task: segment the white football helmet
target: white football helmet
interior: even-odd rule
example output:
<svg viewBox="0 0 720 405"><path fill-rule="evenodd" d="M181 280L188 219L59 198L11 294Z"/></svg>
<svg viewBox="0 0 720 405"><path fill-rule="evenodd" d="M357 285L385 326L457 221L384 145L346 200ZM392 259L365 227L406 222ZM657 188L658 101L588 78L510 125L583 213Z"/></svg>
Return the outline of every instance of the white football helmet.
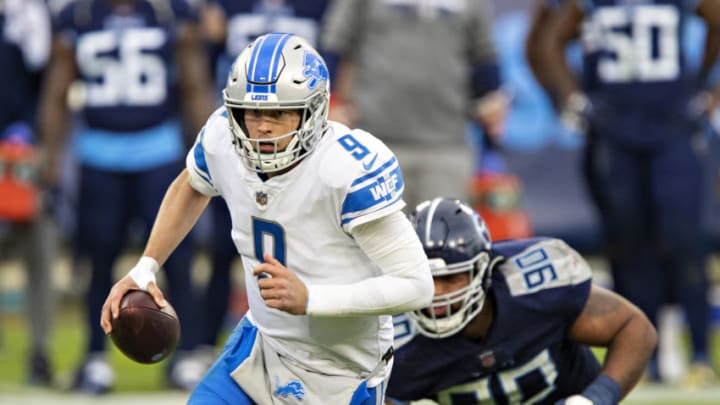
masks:
<svg viewBox="0 0 720 405"><path fill-rule="evenodd" d="M459 332L481 311L486 295L486 289L489 285L491 239L487 227L479 214L469 206L457 200L444 198L436 198L419 204L410 216L411 221L419 237L428 258L433 277L440 277L465 272L469 273L469 283L461 289L441 295L435 295L430 307L410 312L411 318L415 320L422 334L434 338L443 338ZM435 316L435 308L442 309L443 316Z"/></svg>
<svg viewBox="0 0 720 405"><path fill-rule="evenodd" d="M326 128L329 102L329 74L326 64L320 55L306 40L292 34L270 33L259 37L242 51L233 64L223 95L235 147L247 167L257 172L270 173L285 169L301 159L313 150ZM250 138L247 134L244 119L244 109L301 109L301 121L297 129L273 138L259 140ZM260 143L276 145L273 152L260 152ZM278 142L289 137L293 138L284 150L279 150Z"/></svg>

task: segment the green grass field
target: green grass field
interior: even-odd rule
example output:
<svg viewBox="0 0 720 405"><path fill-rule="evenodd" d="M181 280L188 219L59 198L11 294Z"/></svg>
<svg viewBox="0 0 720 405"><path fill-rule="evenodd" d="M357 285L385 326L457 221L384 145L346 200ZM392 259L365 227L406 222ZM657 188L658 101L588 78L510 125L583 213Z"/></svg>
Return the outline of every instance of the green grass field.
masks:
<svg viewBox="0 0 720 405"><path fill-rule="evenodd" d="M71 382L74 369L82 357L85 344L85 332L81 309L77 303L67 302L63 304L56 319L51 342L51 358L55 371L56 385L54 389L29 388L24 384L27 374L26 358L28 351L29 337L24 318L18 313L4 314L0 320L0 404L60 404L104 404L108 405L150 403L161 405L174 405L185 404L187 393L165 389L164 376L165 361L155 365L143 365L135 363L125 357L108 342L108 347L111 347L110 358L116 373L115 390L109 395L98 398L69 393L67 389ZM646 404L671 405L720 404L720 386L708 389L690 391L668 386L644 384L637 388L623 404L637 405ZM715 348L715 365L720 364L720 333L714 333Z"/></svg>
<svg viewBox="0 0 720 405"><path fill-rule="evenodd" d="M69 385L75 367L82 358L84 353L86 332L80 308L74 305L68 305L60 312L55 320L55 326L51 340L51 360L56 373L58 387ZM23 317L16 314L4 316L0 324L1 331L0 352L0 383L5 384L20 384L25 380L28 373L26 361L29 340L27 328ZM111 362L116 371L117 387L119 391L152 391L162 388L165 362L153 365L144 365L135 363L128 359L109 342L107 346L112 348L110 355Z"/></svg>

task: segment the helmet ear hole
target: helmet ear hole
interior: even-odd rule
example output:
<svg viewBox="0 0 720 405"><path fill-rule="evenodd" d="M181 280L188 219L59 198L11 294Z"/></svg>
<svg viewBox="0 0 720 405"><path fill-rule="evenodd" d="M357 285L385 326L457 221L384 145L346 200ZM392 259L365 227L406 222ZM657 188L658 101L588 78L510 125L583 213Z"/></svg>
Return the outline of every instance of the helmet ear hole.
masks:
<svg viewBox="0 0 720 405"><path fill-rule="evenodd" d="M229 108L229 113L230 113L237 124L244 128L245 127L244 122L244 109L236 108Z"/></svg>

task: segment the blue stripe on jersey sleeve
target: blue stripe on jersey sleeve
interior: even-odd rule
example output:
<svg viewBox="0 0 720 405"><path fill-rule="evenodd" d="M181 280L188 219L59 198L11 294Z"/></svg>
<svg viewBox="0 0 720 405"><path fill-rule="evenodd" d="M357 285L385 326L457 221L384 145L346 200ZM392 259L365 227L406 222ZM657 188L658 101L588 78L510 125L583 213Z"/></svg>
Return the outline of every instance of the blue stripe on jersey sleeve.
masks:
<svg viewBox="0 0 720 405"><path fill-rule="evenodd" d="M378 170L355 180L343 203L341 214L341 223L346 224L359 217L378 211L395 203L401 200L404 187L404 181L401 170L394 157Z"/></svg>
<svg viewBox="0 0 720 405"><path fill-rule="evenodd" d="M202 145L202 140L203 142L205 128L203 128L200 133L198 141L193 147L193 151L196 167L196 173L206 181L210 184L212 184L211 177L207 164L205 157L204 149Z"/></svg>

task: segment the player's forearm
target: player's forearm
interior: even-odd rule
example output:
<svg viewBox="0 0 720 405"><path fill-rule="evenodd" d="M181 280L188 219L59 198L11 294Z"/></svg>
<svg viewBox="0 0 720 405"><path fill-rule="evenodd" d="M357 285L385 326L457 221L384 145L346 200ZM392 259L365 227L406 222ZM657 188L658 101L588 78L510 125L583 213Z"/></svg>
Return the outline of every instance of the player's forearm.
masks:
<svg viewBox="0 0 720 405"><path fill-rule="evenodd" d="M69 130L69 108L67 102L67 94L76 72L72 52L61 40L57 39L53 42L53 48L51 62L46 73L41 94L38 116L38 131L39 139L45 149L45 154L43 164L43 181L51 185L55 185L59 177L60 158L67 134Z"/></svg>
<svg viewBox="0 0 720 405"><path fill-rule="evenodd" d="M544 4L537 4L535 8L527 35L525 45L525 55L530 69L538 83L544 88L546 92L550 93L551 89L551 75L548 71L544 56L543 47L543 38L547 35L547 31L550 17L550 12Z"/></svg>
<svg viewBox="0 0 720 405"><path fill-rule="evenodd" d="M431 302L434 290L433 281L426 256L412 226L400 211L389 216L360 226L352 232L356 240L366 254L384 273L380 276L345 285L307 285L309 297L307 311L308 315L334 316L341 315L373 315L401 313L425 307Z"/></svg>
<svg viewBox="0 0 720 405"><path fill-rule="evenodd" d="M612 378L620 385L623 398L634 387L641 377L656 345L657 339L656 332L650 321L637 309L614 337L608 349L603 366L602 373Z"/></svg>
<svg viewBox="0 0 720 405"><path fill-rule="evenodd" d="M547 56L543 61L546 66L546 71L548 75L546 78L554 87L557 92L558 102L562 104L568 99L571 94L579 90L579 86L572 71L567 63L566 54L566 47L578 34L578 28L582 19L581 11L574 6L564 5L559 11L559 15L553 19L546 32L540 39L540 43L543 50L543 54Z"/></svg>
<svg viewBox="0 0 720 405"><path fill-rule="evenodd" d="M416 275L411 275L400 277L382 276L347 285L307 285L309 298L307 310L307 315L322 316L371 315L388 315L411 311L427 306L429 302L425 297L428 291L432 294L432 289L428 289L419 274L419 270Z"/></svg>
<svg viewBox="0 0 720 405"><path fill-rule="evenodd" d="M182 94L184 115L187 119L194 134L198 133L213 110L213 104L212 87L207 56L201 45L198 29L194 25L186 24L183 29L178 47L178 67L180 71L180 90Z"/></svg>
<svg viewBox="0 0 720 405"><path fill-rule="evenodd" d="M151 257L161 265L165 262L170 255L190 231L208 204L210 198L194 190L189 184L187 170L183 170L168 189L162 202L143 255Z"/></svg>

